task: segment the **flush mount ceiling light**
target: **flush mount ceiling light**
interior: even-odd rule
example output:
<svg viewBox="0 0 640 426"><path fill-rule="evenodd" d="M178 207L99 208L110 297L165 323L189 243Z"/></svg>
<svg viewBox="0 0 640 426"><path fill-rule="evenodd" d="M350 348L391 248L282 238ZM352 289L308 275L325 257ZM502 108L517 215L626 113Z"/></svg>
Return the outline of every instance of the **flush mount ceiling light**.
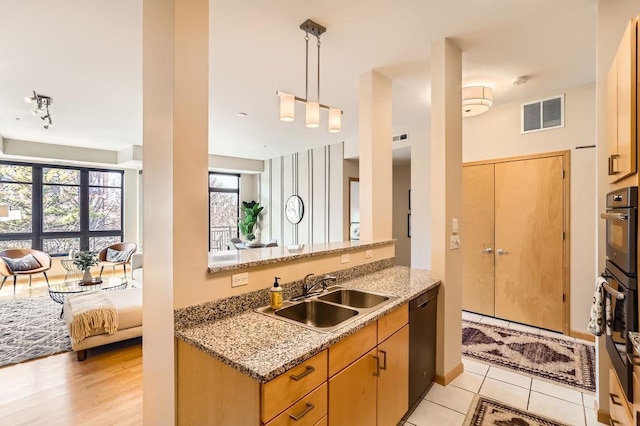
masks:
<svg viewBox="0 0 640 426"><path fill-rule="evenodd" d="M462 117L469 117L479 115L487 112L492 105L493 101L493 93L491 88L483 86L471 86L462 88Z"/></svg>
<svg viewBox="0 0 640 426"><path fill-rule="evenodd" d="M294 121L295 117L295 101L306 104L306 126L312 128L319 127L320 115L320 109L328 110L328 131L332 133L336 133L341 131L341 118L342 112L339 108L335 108L321 104L319 100L320 96L320 37L326 30L326 28L309 19L300 25L300 29L305 31L306 55L305 62L305 97L303 98L290 94L278 91L276 93L280 99L280 120L288 122ZM308 94L309 80L309 33L317 38L317 95L315 101L309 100Z"/></svg>
<svg viewBox="0 0 640 426"><path fill-rule="evenodd" d="M49 107L52 103L52 98L44 95L38 94L34 90L32 96L25 96L24 100L28 103L35 104L35 108L31 111L33 115L38 116L45 122L43 127L47 129L53 126L52 119L51 115L49 111Z"/></svg>

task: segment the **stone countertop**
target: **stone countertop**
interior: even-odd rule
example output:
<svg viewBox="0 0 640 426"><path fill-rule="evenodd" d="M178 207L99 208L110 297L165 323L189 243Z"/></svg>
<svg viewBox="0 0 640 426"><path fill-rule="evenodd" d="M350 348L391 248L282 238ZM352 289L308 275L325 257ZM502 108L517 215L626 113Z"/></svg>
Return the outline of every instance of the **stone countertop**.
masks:
<svg viewBox="0 0 640 426"><path fill-rule="evenodd" d="M384 241L370 242L351 241L323 243L310 245L288 246L281 246L266 248L250 248L243 250L229 250L217 252L213 252L209 254L208 268L208 273L217 273L237 269L271 264L284 261L324 255L340 252L346 252L368 248L373 248L393 243L393 239Z"/></svg>
<svg viewBox="0 0 640 426"><path fill-rule="evenodd" d="M176 337L185 342L191 344L224 363L263 383L268 381L308 359L340 340L352 334L413 298L437 286L440 282L432 277L430 271L395 266L339 283L343 287L355 288L397 296L397 300L371 312L331 333L323 333L274 318L252 311L176 331Z"/></svg>
<svg viewBox="0 0 640 426"><path fill-rule="evenodd" d="M629 332L629 338L632 344L638 353L640 353L640 333L638 332Z"/></svg>

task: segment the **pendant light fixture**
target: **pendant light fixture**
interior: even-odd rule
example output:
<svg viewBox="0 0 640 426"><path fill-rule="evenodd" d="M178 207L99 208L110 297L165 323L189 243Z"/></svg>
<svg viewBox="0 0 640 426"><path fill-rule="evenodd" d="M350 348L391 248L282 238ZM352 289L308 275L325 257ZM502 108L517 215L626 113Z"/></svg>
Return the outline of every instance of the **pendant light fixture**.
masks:
<svg viewBox="0 0 640 426"><path fill-rule="evenodd" d="M306 55L305 60L305 97L301 98L292 94L277 91L280 101L280 120L288 122L294 121L295 117L295 101L300 102L305 104L306 108L305 114L306 114L305 122L307 127L312 128L319 127L320 121L320 109L328 110L328 132L335 133L341 131L341 119L342 111L338 108L330 107L320 103L320 37L326 30L326 28L309 19L300 25L300 29L305 31ZM310 100L308 91L309 85L309 33L317 38L317 94L315 100Z"/></svg>

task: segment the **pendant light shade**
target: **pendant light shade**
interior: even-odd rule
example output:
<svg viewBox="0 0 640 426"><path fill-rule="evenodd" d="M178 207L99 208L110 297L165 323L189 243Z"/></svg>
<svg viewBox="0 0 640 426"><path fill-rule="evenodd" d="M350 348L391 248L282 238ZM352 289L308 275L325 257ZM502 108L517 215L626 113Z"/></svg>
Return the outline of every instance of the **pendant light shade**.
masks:
<svg viewBox="0 0 640 426"><path fill-rule="evenodd" d="M462 88L462 113L463 117L469 117L482 114L488 111L492 105L493 101L493 93L491 88L483 86L471 86Z"/></svg>
<svg viewBox="0 0 640 426"><path fill-rule="evenodd" d="M295 96L291 94L283 93L279 93L280 103L280 120L282 121L289 122L294 121L295 115Z"/></svg>
<svg viewBox="0 0 640 426"><path fill-rule="evenodd" d="M306 106L306 127L315 128L319 127L319 102L307 101Z"/></svg>
<svg viewBox="0 0 640 426"><path fill-rule="evenodd" d="M337 108L330 108L328 115L328 131L332 133L337 133L341 131L341 115L342 111Z"/></svg>

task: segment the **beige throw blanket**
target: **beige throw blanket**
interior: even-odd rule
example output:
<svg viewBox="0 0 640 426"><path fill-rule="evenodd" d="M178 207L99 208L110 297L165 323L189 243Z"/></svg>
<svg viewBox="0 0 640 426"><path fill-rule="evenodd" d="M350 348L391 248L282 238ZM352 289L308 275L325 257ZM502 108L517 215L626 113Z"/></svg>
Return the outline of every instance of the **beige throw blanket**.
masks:
<svg viewBox="0 0 640 426"><path fill-rule="evenodd" d="M67 306L71 309L72 319L70 326L71 339L76 343L81 342L93 332L98 329L102 329L110 335L115 333L118 329L118 314L114 305L102 291L89 291L91 292L82 293L71 297Z"/></svg>

